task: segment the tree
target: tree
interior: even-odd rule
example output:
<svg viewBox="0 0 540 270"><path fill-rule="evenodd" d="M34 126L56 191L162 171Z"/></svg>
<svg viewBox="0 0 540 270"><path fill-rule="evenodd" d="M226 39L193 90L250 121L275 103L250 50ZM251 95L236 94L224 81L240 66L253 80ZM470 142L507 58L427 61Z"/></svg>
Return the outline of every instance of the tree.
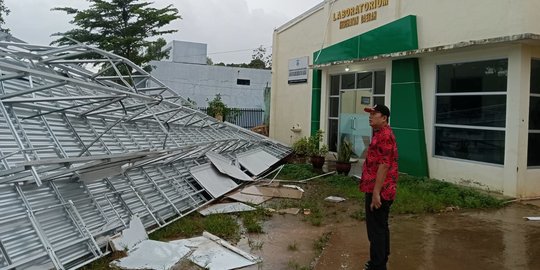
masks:
<svg viewBox="0 0 540 270"><path fill-rule="evenodd" d="M244 68L263 69L271 69L272 62L271 61L272 56L271 54L267 54L267 49L262 46L262 45L257 48L253 50L252 59L250 63L246 63L234 64L236 63L225 64L222 62L213 65L219 66L236 67ZM208 64L208 59L207 62Z"/></svg>
<svg viewBox="0 0 540 270"><path fill-rule="evenodd" d="M252 60L249 65L254 66L251 68L270 69L271 69L272 61L272 56L271 54L267 54L267 49L260 45L259 47L253 50Z"/></svg>
<svg viewBox="0 0 540 270"><path fill-rule="evenodd" d="M63 11L74 16L70 23L78 27L63 33L58 34L63 36L50 44L69 45L79 42L89 45L94 45L101 49L112 52L128 59L138 65L148 69L147 63L152 60L159 60L167 56L167 52L161 49L167 43L162 37L154 41L148 41L152 38L171 33L177 32L177 30L163 28L174 20L182 18L178 14L178 10L170 5L160 9L151 7L152 2L142 2L138 0L87 0L92 3L88 9L83 10L67 7L57 7L52 10Z"/></svg>
<svg viewBox="0 0 540 270"><path fill-rule="evenodd" d="M10 30L8 28L4 28L5 20L5 16L9 15L10 11L5 5L4 0L0 0L0 31L2 32L9 33Z"/></svg>

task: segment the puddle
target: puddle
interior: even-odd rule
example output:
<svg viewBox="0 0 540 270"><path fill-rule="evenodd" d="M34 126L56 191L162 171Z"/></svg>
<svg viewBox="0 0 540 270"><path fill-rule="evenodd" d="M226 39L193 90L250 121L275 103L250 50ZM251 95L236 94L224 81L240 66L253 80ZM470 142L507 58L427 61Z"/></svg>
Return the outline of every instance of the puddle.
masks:
<svg viewBox="0 0 540 270"><path fill-rule="evenodd" d="M461 269L537 269L540 264L540 221L525 221L524 216L540 216L540 208L516 203L499 210L469 211L416 216L404 215L391 217L391 238L392 251L388 268L401 270L414 269L436 269L440 270ZM272 219L265 222L264 227L266 234L250 235L239 242L239 247L263 258L263 264L242 269L248 270L257 269L295 269L314 265L315 270L338 269L361 269L370 254L365 229L365 223L352 219L345 219L338 223L320 227L316 227L302 221L302 215L275 215ZM326 232L332 232L331 238L322 254L315 262L316 252L312 244ZM290 245L296 245L296 250L289 249Z"/></svg>
<svg viewBox="0 0 540 270"><path fill-rule="evenodd" d="M317 255L313 246L314 242L322 236L327 230L323 227L315 227L303 221L303 215L274 214L272 218L264 223L263 229L265 234L251 234L240 240L237 246L243 250L264 258L261 264L244 268L241 270L266 269L295 269L294 264L301 267L309 266Z"/></svg>
<svg viewBox="0 0 540 270"><path fill-rule="evenodd" d="M540 222L528 221L524 220L523 216L540 216L540 208L532 207L520 204L514 204L502 209L483 211L451 213L418 217L397 217L392 220L392 253L389 265L389 269L536 269L540 264L540 233Z"/></svg>

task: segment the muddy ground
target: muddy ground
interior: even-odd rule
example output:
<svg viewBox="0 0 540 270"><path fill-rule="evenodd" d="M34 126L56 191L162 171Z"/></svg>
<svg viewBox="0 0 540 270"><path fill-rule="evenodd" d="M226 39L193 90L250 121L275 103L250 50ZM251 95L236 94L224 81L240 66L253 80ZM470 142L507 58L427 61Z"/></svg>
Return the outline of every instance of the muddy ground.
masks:
<svg viewBox="0 0 540 270"><path fill-rule="evenodd" d="M446 213L422 215L407 215L391 216L391 254L388 269L436 269L440 270L469 269L540 269L540 221L525 221L524 216L540 216L540 207L522 203L513 203L504 208L496 210L469 211L461 210ZM245 268L245 270L258 269L361 269L369 254L369 248L365 230L365 223L352 218L349 214L360 206L345 202L335 204L337 215L325 225L318 227L305 222L303 215L275 215L264 224L265 234L248 235L238 243L239 247L263 258L262 264ZM330 235L327 244L321 254L314 247L314 242L326 234Z"/></svg>

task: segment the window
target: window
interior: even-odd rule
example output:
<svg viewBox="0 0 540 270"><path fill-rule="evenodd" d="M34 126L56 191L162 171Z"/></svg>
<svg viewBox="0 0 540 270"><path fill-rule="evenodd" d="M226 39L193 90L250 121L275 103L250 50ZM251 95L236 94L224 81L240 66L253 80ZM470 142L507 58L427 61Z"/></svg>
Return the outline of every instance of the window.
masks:
<svg viewBox="0 0 540 270"><path fill-rule="evenodd" d="M336 142L337 144L338 132L339 106L339 92L340 88L341 76L331 76L330 81L329 109L328 112L328 145L330 151L336 151L337 149Z"/></svg>
<svg viewBox="0 0 540 270"><path fill-rule="evenodd" d="M498 164L504 164L504 152L508 61L507 59L441 65L437 66L436 112L435 119L435 155Z"/></svg>
<svg viewBox="0 0 540 270"><path fill-rule="evenodd" d="M237 85L250 85L250 80L248 79L237 79Z"/></svg>
<svg viewBox="0 0 540 270"><path fill-rule="evenodd" d="M528 149L527 162L528 166L540 166L540 97L540 60L532 60L531 63L530 90L529 117L529 126L528 145Z"/></svg>
<svg viewBox="0 0 540 270"><path fill-rule="evenodd" d="M385 71L376 71L375 73L374 71L375 77L373 91L373 105L378 104L384 104L385 88L385 80L386 76L385 75Z"/></svg>

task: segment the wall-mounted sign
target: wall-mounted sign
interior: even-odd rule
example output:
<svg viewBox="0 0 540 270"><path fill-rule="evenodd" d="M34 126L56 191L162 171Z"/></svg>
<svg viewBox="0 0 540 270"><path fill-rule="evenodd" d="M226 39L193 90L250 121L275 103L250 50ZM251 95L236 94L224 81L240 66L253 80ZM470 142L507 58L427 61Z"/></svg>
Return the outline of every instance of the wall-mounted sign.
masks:
<svg viewBox="0 0 540 270"><path fill-rule="evenodd" d="M371 98L368 96L361 96L361 104L364 105L370 105L371 103Z"/></svg>
<svg viewBox="0 0 540 270"><path fill-rule="evenodd" d="M384 6L388 6L390 0L371 0L364 3L356 5L352 7L346 8L333 13L333 21L339 21L339 28L342 29L352 26L376 20L377 18L377 9Z"/></svg>
<svg viewBox="0 0 540 270"><path fill-rule="evenodd" d="M294 58L289 60L288 65L288 82L289 84L300 83L306 83L308 78L308 56L304 56L306 57Z"/></svg>

